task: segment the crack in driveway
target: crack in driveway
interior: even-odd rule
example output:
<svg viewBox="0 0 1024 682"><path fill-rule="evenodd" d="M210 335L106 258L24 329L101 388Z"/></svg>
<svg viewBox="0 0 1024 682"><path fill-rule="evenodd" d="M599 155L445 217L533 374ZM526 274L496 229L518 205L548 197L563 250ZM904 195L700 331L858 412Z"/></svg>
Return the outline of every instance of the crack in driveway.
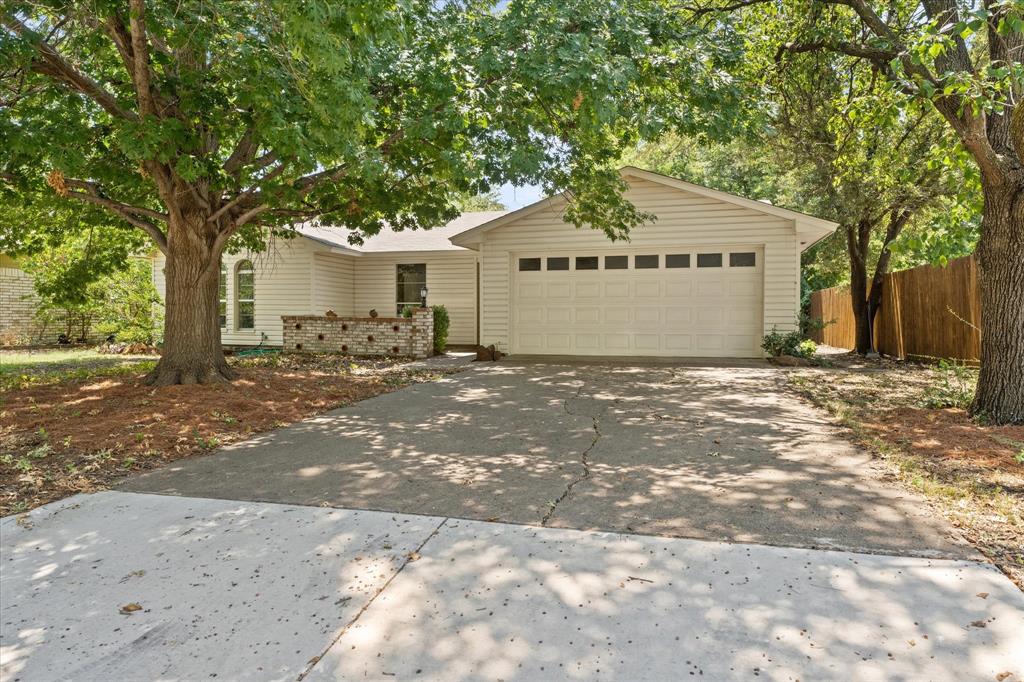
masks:
<svg viewBox="0 0 1024 682"><path fill-rule="evenodd" d="M588 457L590 453L602 437L600 426L600 419L609 407L605 406L599 410L596 415L584 415L590 417L592 421L593 437L590 445L581 452L579 463L582 467L582 473L568 483L560 496L551 502L547 511L541 519L540 526L546 526L556 511L559 505L570 496L575 486L587 480L592 476ZM575 394L571 397L563 400L563 409L569 416L585 416L572 411L569 405L571 401L579 400L586 383L581 383Z"/></svg>

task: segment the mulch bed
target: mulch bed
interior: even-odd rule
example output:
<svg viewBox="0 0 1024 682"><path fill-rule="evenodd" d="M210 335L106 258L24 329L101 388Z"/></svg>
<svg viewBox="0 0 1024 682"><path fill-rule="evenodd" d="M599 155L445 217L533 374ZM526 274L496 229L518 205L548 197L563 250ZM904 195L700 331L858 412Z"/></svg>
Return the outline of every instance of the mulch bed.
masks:
<svg viewBox="0 0 1024 682"><path fill-rule="evenodd" d="M65 496L105 488L135 470L150 469L330 410L439 376L439 371L411 370L394 360L347 360L298 356L235 364L240 377L231 384L154 388L141 384L142 373L13 390L0 394L0 515L19 513Z"/></svg>
<svg viewBox="0 0 1024 682"><path fill-rule="evenodd" d="M1024 481L1024 462L1018 461L1017 456L1024 446L1024 426L1003 426L983 425L973 421L964 410L955 408L933 409L910 407L900 407L878 414L864 424L874 434L893 444L912 449L914 453L933 461L940 460L949 468L973 472L989 472L996 475L1005 473L1009 479Z"/></svg>

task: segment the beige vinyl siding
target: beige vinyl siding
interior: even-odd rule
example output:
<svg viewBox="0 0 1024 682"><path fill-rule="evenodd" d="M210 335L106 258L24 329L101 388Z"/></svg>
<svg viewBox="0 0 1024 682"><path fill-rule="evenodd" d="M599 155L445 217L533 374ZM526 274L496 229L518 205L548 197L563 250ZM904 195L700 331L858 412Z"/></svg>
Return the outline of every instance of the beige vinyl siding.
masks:
<svg viewBox="0 0 1024 682"><path fill-rule="evenodd" d="M631 178L626 197L641 210L658 216L657 222L634 229L629 244L613 243L601 231L586 229L578 230L563 221L560 201L485 233L480 247L481 267L481 344L493 344L508 351L512 257L516 253L567 252L579 255L596 255L617 249L650 247L653 253L668 253L673 245L689 248L759 246L764 249L763 327L768 331L773 325L787 329L793 327L799 307L799 246L793 221L642 179Z"/></svg>
<svg viewBox="0 0 1024 682"><path fill-rule="evenodd" d="M354 314L354 287L355 257L344 255L324 253L313 253L313 270L314 314L323 314L328 310L333 310L337 315L350 316Z"/></svg>
<svg viewBox="0 0 1024 682"><path fill-rule="evenodd" d="M446 305L451 322L449 344L476 344L476 253L471 251L437 251L433 252L367 253L355 259L355 315L365 315L373 308L382 316L396 315L396 264L426 263L426 271L429 305Z"/></svg>
<svg viewBox="0 0 1024 682"><path fill-rule="evenodd" d="M328 251L303 238L277 240L263 253L249 254L245 252L225 255L223 260L227 268L227 328L221 332L224 345L258 345L265 333L269 346L282 344L282 315L304 315L316 312L312 304L313 252ZM235 268L239 262L248 259L254 265L255 313L254 330L238 330L235 300ZM159 253L154 257L153 280L158 293L163 297L165 292L164 255Z"/></svg>

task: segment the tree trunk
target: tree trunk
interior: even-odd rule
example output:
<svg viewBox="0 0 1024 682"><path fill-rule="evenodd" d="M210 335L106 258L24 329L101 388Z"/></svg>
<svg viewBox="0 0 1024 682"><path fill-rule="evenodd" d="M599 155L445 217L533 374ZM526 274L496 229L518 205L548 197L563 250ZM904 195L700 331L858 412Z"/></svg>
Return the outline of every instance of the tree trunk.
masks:
<svg viewBox="0 0 1024 682"><path fill-rule="evenodd" d="M971 412L999 424L1024 423L1024 178L997 185L983 182L984 206L981 236L977 252L979 267L982 336L981 343L981 369Z"/></svg>
<svg viewBox="0 0 1024 682"><path fill-rule="evenodd" d="M855 351L863 355L871 350L871 324L868 301L867 260L867 240L870 235L871 226L862 222L857 225L847 227L847 243L851 274L850 287L851 302L855 323Z"/></svg>
<svg viewBox="0 0 1024 682"><path fill-rule="evenodd" d="M166 305L164 343L162 356L156 367L145 379L148 384L159 386L177 384L216 383L234 379L234 373L226 363L221 342L218 303L220 253L214 253L212 236L208 238L203 214L191 214L192 224L169 226L165 276L166 286L165 299Z"/></svg>

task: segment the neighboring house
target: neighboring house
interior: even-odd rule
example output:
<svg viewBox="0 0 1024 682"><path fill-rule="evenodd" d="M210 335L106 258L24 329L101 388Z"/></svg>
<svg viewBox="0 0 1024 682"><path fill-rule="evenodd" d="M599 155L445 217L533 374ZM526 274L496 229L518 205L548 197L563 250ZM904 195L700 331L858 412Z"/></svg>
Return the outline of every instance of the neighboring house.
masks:
<svg viewBox="0 0 1024 682"><path fill-rule="evenodd" d="M600 230L577 229L562 220L566 198L553 197L513 212L468 213L446 225L426 231L387 232L367 239L362 246L350 245L346 229L298 227L298 238L277 241L265 254L225 256L223 266L223 340L228 345L255 345L266 335L268 344L282 344L282 315L322 314L329 309L340 315L365 315L374 308L383 316L395 315L404 303L418 304L420 286L427 285L429 304L445 304L451 317L451 345L493 344L507 353L548 355L760 357L760 338L773 327L793 329L799 312L800 252L836 229L836 223L627 166L622 172L630 187L625 196L641 210L658 216L655 223L635 229L628 243L611 242ZM154 266L154 284L163 293L162 255Z"/></svg>
<svg viewBox="0 0 1024 682"><path fill-rule="evenodd" d="M20 268L15 260L5 254L0 254L0 345L7 346L26 345L38 340L40 326L34 318L39 301L34 289L32 278Z"/></svg>

